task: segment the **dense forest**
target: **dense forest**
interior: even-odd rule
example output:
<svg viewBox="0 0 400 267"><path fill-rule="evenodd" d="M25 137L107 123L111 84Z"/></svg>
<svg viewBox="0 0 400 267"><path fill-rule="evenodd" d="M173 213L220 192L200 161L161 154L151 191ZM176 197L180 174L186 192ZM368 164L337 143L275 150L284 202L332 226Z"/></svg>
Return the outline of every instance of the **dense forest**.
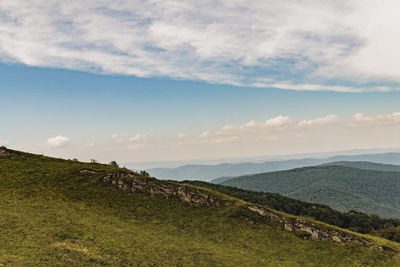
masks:
<svg viewBox="0 0 400 267"><path fill-rule="evenodd" d="M372 162L364 161L337 161L329 163L321 165L324 166L338 166L349 167L366 170L384 171L389 172L400 172L400 165L386 164Z"/></svg>
<svg viewBox="0 0 400 267"><path fill-rule="evenodd" d="M288 197L310 202L324 204L343 212L355 210L370 214L376 214L381 217L390 218L400 218L400 172L394 172L367 170L341 166L316 166L293 169L286 171L273 172L242 176L225 181L220 184L251 190L278 193Z"/></svg>

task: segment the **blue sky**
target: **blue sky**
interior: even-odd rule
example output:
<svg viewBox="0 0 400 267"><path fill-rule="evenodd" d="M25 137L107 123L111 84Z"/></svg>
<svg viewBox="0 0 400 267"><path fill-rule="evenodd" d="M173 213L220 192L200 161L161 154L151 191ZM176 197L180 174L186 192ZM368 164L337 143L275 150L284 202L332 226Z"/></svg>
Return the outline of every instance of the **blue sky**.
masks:
<svg viewBox="0 0 400 267"><path fill-rule="evenodd" d="M116 160L125 162L249 156L292 153L301 153L358 148L399 147L400 107L400 81L397 28L396 0L383 3L335 1L322 5L317 1L254 2L251 6L240 3L210 2L199 6L197 2L120 2L106 5L96 1L59 3L38 2L29 5L23 1L0 2L0 122L0 143L19 149L65 157L96 158L103 161Z"/></svg>
<svg viewBox="0 0 400 267"><path fill-rule="evenodd" d="M102 142L115 134L126 138L139 134L148 135L155 134L165 137L173 137L181 133L196 136L206 131L215 131L225 125L242 125L252 120L262 121L279 116L289 116L295 119L313 119L331 114L335 114L345 120L351 120L354 114L362 112L370 116L395 112L400 102L400 91L356 93L293 91L270 88L240 87L229 85L220 85L191 81L182 81L164 78L138 78L130 76L112 75L98 75L85 72L2 64L0 70L3 79L0 87L2 103L1 108L2 133L1 140L7 140L10 145L17 147L21 145L37 152L61 153L69 147L62 147L54 151L44 145L48 138L60 135L79 143ZM161 157L156 160L170 159ZM371 148L377 147L372 143ZM195 154L189 158L196 158ZM357 148L349 146L348 149Z"/></svg>

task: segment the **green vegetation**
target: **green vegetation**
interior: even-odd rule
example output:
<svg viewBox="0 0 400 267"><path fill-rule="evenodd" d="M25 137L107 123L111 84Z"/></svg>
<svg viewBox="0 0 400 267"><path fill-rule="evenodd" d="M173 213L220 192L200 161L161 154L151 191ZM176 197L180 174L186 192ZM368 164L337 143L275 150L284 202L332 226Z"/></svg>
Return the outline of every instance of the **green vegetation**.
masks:
<svg viewBox="0 0 400 267"><path fill-rule="evenodd" d="M118 163L116 161L112 161L108 164L111 166L115 167L119 167Z"/></svg>
<svg viewBox="0 0 400 267"><path fill-rule="evenodd" d="M71 160L64 160L12 151L8 154L0 153L0 266L85 266L89 265L130 266L134 265L153 266L330 266L399 266L399 259L383 255L374 250L353 244L343 245L330 241L318 241L305 240L272 224L260 223L251 224L245 221L236 206L218 207L214 206L197 208L175 201L167 201L163 198L120 191L101 182L101 177L107 173L131 171L113 166L94 163L83 163ZM377 238L372 242L397 248L396 244Z"/></svg>
<svg viewBox="0 0 400 267"><path fill-rule="evenodd" d="M387 219L381 218L375 215L370 215L355 211L344 212L340 212L329 207L330 206L314 203L310 203L299 200L289 198L276 193L259 192L232 187L209 183L201 181L182 181L182 183L194 185L207 188L221 192L228 195L245 201L262 205L272 209L285 212L293 215L310 217L316 220L340 227L352 230L357 232L380 236L393 241L400 242L400 219Z"/></svg>
<svg viewBox="0 0 400 267"><path fill-rule="evenodd" d="M340 166L349 167L367 170L383 171L392 172L400 172L400 165L384 164L365 161L336 161L338 162L333 162L325 164L322 165L325 166L332 166L332 165L336 166Z"/></svg>
<svg viewBox="0 0 400 267"><path fill-rule="evenodd" d="M278 193L293 198L315 203L326 204L337 210L344 211L356 210L362 212L370 214L376 214L385 218L395 217L400 218L400 172L389 172L365 170L340 166L318 166L312 167L300 168L292 170L243 176L231 179L220 184L252 190Z"/></svg>

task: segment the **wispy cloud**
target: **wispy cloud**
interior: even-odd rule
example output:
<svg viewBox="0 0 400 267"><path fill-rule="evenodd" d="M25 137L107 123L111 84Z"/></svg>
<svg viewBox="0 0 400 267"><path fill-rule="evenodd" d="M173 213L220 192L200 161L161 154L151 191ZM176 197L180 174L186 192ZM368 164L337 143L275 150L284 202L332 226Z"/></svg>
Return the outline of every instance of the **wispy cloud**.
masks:
<svg viewBox="0 0 400 267"><path fill-rule="evenodd" d="M397 27L400 23L400 18L396 12L400 7L399 1L348 1L342 0L326 2L316 1L231 1L226 2L178 1L116 1L107 3L95 0L54 2L44 1L31 2L17 0L0 2L0 60L36 66L64 68L101 73L110 73L148 77L160 76L248 86L274 87L283 89L298 90L354 92L398 90L400 57L397 52L400 42ZM347 86L341 85L339 81L346 81ZM336 80L335 85L329 84L332 80ZM379 83L383 86L370 85Z"/></svg>

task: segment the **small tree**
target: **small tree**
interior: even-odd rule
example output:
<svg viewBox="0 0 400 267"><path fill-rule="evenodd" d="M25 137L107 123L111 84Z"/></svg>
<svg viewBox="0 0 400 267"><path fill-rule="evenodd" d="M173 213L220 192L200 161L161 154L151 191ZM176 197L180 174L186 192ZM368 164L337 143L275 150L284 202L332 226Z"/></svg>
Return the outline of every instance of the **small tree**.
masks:
<svg viewBox="0 0 400 267"><path fill-rule="evenodd" d="M143 170L139 172L141 173L140 174L143 176L150 176L148 172L144 170Z"/></svg>
<svg viewBox="0 0 400 267"><path fill-rule="evenodd" d="M115 167L119 167L118 163L116 161L112 161L108 164L111 166Z"/></svg>
<svg viewBox="0 0 400 267"><path fill-rule="evenodd" d="M97 160L93 159L91 159L90 162L93 163L98 163Z"/></svg>

